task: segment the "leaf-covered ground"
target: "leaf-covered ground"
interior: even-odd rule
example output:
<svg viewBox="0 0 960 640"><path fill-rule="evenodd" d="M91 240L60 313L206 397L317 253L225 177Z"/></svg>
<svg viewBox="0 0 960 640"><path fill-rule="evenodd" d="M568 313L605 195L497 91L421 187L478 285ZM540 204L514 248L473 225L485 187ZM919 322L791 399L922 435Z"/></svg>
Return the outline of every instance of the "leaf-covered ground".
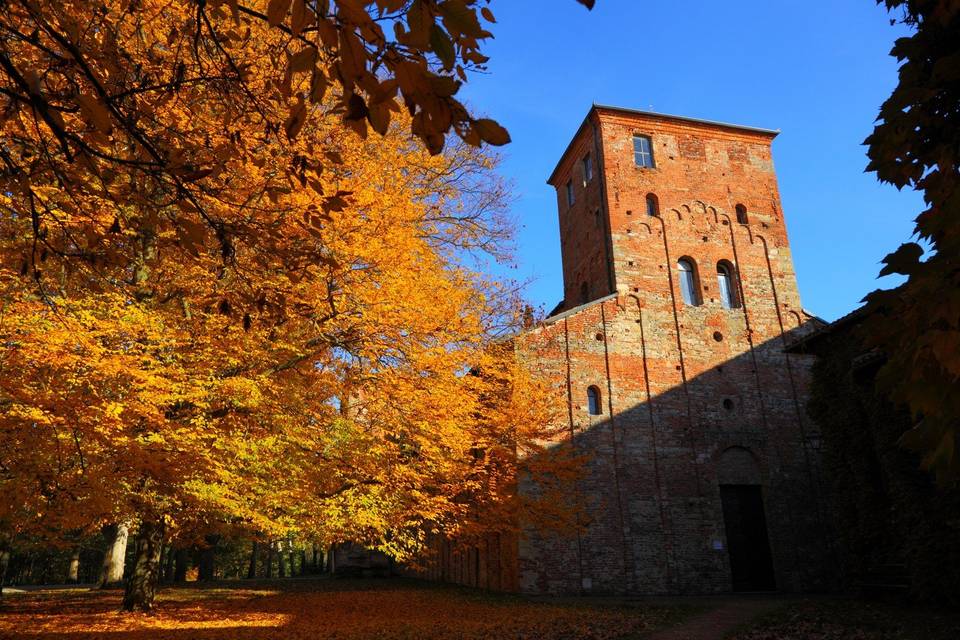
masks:
<svg viewBox="0 0 960 640"><path fill-rule="evenodd" d="M633 605L574 602L537 602L522 598L395 579L376 581L319 580L281 583L230 584L228 588L171 588L159 592L157 610L151 614L129 614L119 612L121 593L80 590L30 592L5 595L0 611L0 638L69 638L127 640L285 639L402 640L428 638L466 640L496 638L540 640L635 638L650 630L674 623L693 609L640 603Z"/></svg>
<svg viewBox="0 0 960 640"><path fill-rule="evenodd" d="M844 599L813 598L790 603L757 620L728 636L728 640L957 640L960 636L960 612L905 606L882 602L873 602Z"/></svg>

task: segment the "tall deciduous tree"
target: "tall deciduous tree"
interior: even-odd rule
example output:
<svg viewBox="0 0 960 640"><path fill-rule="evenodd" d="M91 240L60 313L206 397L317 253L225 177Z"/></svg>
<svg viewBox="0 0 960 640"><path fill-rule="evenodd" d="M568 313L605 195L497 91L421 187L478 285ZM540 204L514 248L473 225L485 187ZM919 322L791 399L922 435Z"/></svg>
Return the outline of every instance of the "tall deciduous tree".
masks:
<svg viewBox="0 0 960 640"><path fill-rule="evenodd" d="M496 502L476 478L512 473L518 462L486 452L534 448L540 426L515 426L482 402L490 376L464 375L471 368L494 369L489 340L511 322L507 291L470 270L462 257L477 250L499 255L510 235L498 217L506 192L489 178L490 159L463 145L505 144L510 136L493 120L473 117L455 97L461 83L487 60L478 49L495 19L486 3L473 0L187 0L9 1L0 15L0 337L0 427L1 535L32 530L82 530L130 518L138 552L124 602L128 608L150 608L164 536L199 536L211 520L277 537L298 531L320 541L360 540L403 557L417 550L425 526L456 528L477 505ZM451 131L463 141L443 155Z"/></svg>
<svg viewBox="0 0 960 640"><path fill-rule="evenodd" d="M261 237L224 252L221 238L203 233L185 242L177 218L181 205L127 207L112 223L113 243L129 260L78 262L48 254L41 277L17 269L17 258L34 247L33 218L22 214L23 193L2 194L3 355L0 361L3 491L11 500L0 506L0 518L14 528L80 529L115 521L118 513L136 514L136 559L127 590L127 607L150 608L163 536L203 530L200 523L216 521L278 537L294 532L326 542L356 540L405 558L419 551L425 526L457 532L480 506L506 500L493 489L515 474L517 449L535 450L550 421L533 413L543 397L490 342L516 321L511 292L469 268L464 256L478 249L501 250L509 234L502 215L506 191L491 172L492 160L465 144L433 157L403 133L403 119L385 136L365 141L342 127L334 108L316 115L297 142L264 143L256 157L236 164L218 197L245 205L232 219ZM54 184L30 183L60 225L46 233L79 243L90 212L116 216L98 195L77 207L77 197ZM324 152L339 156L338 166L281 188L261 189L265 179L322 141ZM511 403L483 401L512 379ZM334 206L319 192L350 194Z"/></svg>

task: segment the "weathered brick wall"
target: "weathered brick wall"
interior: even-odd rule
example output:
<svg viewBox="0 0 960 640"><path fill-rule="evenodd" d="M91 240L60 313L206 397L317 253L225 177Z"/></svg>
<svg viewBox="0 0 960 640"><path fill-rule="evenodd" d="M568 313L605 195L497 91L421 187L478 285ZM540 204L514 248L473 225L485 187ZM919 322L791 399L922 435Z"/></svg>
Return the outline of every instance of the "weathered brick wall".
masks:
<svg viewBox="0 0 960 640"><path fill-rule="evenodd" d="M569 434L577 448L590 456L588 473L579 488L589 505L580 537L563 540L531 530L519 546L519 589L538 592L713 592L730 590L730 572L720 500L718 462L724 458L724 473L737 476L735 460L754 459L763 494L778 587L790 590L814 588L825 574L825 540L819 504L820 485L810 425L803 410L809 361L783 353L784 343L811 321L800 305L770 153L771 133L595 108L551 178L559 193L567 310L524 334L517 342L520 355L567 391ZM565 209L565 181L579 173L582 154L592 149L596 130L603 153L594 157L596 185L574 182L582 208ZM696 261L702 306L686 306L681 299L675 262L682 256ZM722 260L733 264L741 307L725 310L719 301L716 265ZM634 167L632 141L635 132L652 137L656 169ZM602 391L603 415L587 413L587 388L593 384ZM601 298L607 277L603 248L609 246L615 293ZM580 306L578 281L590 277L593 302ZM661 216L646 215L646 193L658 196ZM594 222L592 197L609 216L600 226ZM749 222L739 225L734 212L737 203L747 206ZM609 229L607 238L597 239L597 228Z"/></svg>
<svg viewBox="0 0 960 640"><path fill-rule="evenodd" d="M431 536L427 543L430 552L422 558L420 567L404 567L403 574L440 582L445 582L489 590L514 592L519 590L518 537L510 533L489 534L478 544L460 544L438 535Z"/></svg>
<svg viewBox="0 0 960 640"><path fill-rule="evenodd" d="M588 300L598 298L613 292L612 271L612 248L610 244L609 220L603 208L600 156L601 148L600 141L588 122L573 140L566 154L573 160L565 169L563 179L555 183L556 189L564 280L564 298L568 308L582 303L582 289L585 285ZM593 168L593 179L586 180L582 160L589 155ZM572 205L568 204L566 187L568 180L573 187L574 201Z"/></svg>

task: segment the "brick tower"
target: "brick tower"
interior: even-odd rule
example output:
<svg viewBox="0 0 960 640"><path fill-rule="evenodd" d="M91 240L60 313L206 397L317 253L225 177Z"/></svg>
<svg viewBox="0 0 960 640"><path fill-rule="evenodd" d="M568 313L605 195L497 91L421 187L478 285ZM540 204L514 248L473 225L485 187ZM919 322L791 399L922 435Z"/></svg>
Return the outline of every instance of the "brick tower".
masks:
<svg viewBox="0 0 960 640"><path fill-rule="evenodd" d="M785 346L822 322L801 308L771 155L775 131L598 105L592 107L547 182L557 191L564 280L563 299L545 320L514 340L520 358L557 386L567 441L588 458L586 473L575 490L586 507L576 538L530 529L522 538L457 552L447 542L426 576L481 587L539 593L711 593L732 591L805 590L822 587L828 574L830 547L821 512L816 429L805 414L809 359L784 352Z"/></svg>
<svg viewBox="0 0 960 640"><path fill-rule="evenodd" d="M819 587L825 573L825 541L819 502L818 438L804 411L809 360L784 353L784 346L819 322L801 308L771 155L775 131L597 105L593 106L548 180L557 191L565 297L544 323L524 333L517 342L521 356L564 388L570 440L590 459L588 472L578 489L589 506L580 538L570 541L532 530L519 544L519 589L533 592L703 593L736 590L800 590Z"/></svg>

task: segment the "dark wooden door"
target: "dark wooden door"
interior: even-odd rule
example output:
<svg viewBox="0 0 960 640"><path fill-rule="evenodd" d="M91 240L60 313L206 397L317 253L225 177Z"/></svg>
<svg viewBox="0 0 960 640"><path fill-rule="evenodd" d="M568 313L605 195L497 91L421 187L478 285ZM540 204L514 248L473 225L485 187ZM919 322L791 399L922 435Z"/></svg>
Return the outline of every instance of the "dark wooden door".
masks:
<svg viewBox="0 0 960 640"><path fill-rule="evenodd" d="M761 489L760 485L721 485L720 490L734 591L768 591L776 588Z"/></svg>

